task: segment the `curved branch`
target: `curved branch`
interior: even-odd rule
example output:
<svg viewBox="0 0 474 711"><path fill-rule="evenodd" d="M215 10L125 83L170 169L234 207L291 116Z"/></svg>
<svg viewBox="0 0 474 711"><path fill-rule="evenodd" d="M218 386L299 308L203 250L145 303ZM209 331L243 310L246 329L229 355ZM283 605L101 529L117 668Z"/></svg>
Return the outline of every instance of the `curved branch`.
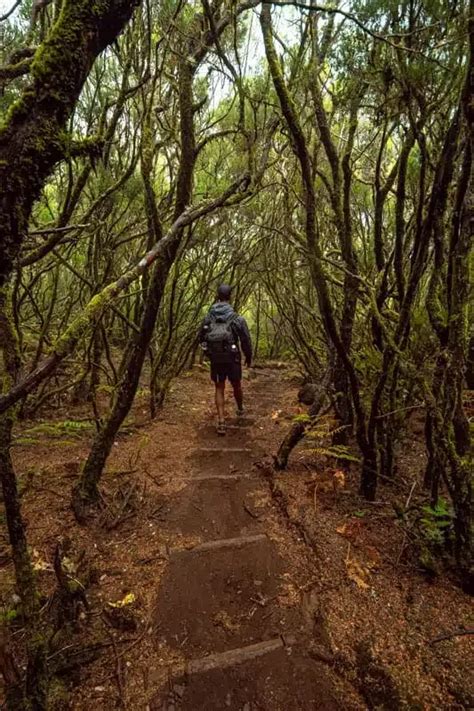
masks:
<svg viewBox="0 0 474 711"><path fill-rule="evenodd" d="M9 18L17 8L21 4L22 0L17 0L14 4L4 15L0 16L0 22L2 22Z"/></svg>
<svg viewBox="0 0 474 711"><path fill-rule="evenodd" d="M7 82L18 77L25 75L29 73L30 69L33 59L32 57L26 57L15 63L7 65L0 67L0 82L3 86Z"/></svg>
<svg viewBox="0 0 474 711"><path fill-rule="evenodd" d="M336 7L329 7L322 5L313 4L309 6L302 2L295 2L291 0L270 0L270 4L277 6L290 6L313 12L323 12L332 15L338 14L354 23L363 31L374 39L384 43L396 49L424 56L420 51L415 48L409 47L405 45L391 41L388 37L375 32L368 27L353 14ZM414 33L400 34L395 35L400 38L409 36ZM435 27L437 23L432 27Z"/></svg>
<svg viewBox="0 0 474 711"><path fill-rule="evenodd" d="M233 195L235 204L235 194L240 191L240 200L244 197L250 184L250 179L249 175L243 175L230 185L228 189L217 198L204 201L183 211L171 226L165 237L155 244L149 252L131 269L92 298L79 317L76 318L56 343L51 354L31 373L21 382L16 385L5 395L0 398L0 413L4 412L19 400L31 392L46 378L51 374L66 357L72 353L81 337L86 333L92 323L96 322L112 304L120 293L133 282L137 280L155 261L163 257L178 232L196 220L229 203L230 199Z"/></svg>

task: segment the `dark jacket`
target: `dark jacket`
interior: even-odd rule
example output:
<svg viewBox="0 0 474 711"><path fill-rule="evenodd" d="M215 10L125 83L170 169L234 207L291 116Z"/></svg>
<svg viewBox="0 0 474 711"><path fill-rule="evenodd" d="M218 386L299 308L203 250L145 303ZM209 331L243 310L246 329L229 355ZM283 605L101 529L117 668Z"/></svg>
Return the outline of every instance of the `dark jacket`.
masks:
<svg viewBox="0 0 474 711"><path fill-rule="evenodd" d="M244 318L236 313L232 307L228 302L216 302L210 309L201 326L199 336L200 343L204 340L205 332L205 327L209 325L213 317L219 317L230 318L234 316L232 324L232 329L235 335L236 343L239 343L244 355L246 363L250 366L252 358L252 346L251 339L247 324Z"/></svg>

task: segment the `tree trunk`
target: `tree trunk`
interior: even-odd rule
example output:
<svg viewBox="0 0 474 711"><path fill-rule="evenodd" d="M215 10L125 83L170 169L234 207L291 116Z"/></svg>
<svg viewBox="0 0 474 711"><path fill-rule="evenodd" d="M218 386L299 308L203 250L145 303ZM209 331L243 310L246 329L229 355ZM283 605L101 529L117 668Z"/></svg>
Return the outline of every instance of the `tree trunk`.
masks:
<svg viewBox="0 0 474 711"><path fill-rule="evenodd" d="M46 653L46 641L41 629L39 601L35 579L28 550L25 526L22 517L17 482L10 454L12 431L17 409L12 407L8 412L0 416L0 475L9 539L11 545L17 591L21 599L23 619L26 636L27 663L25 704L30 704L32 709L45 710L49 683ZM0 289L0 339L2 359L3 386L6 390L16 381L20 367L20 358L17 339L11 315L10 301L6 286ZM7 692L10 697L17 698L20 692L16 688Z"/></svg>
<svg viewBox="0 0 474 711"><path fill-rule="evenodd" d="M38 197L45 181L57 163L69 155L74 148L68 136L66 128L85 81L97 56L114 40L129 20L139 0L108 0L104 2L85 0L64 0L59 18L35 54L30 68L30 80L19 98L11 107L5 123L0 130L0 284L0 288L7 282L20 251L24 237L28 232L28 224L33 204Z"/></svg>
<svg viewBox="0 0 474 711"><path fill-rule="evenodd" d="M333 345L337 356L345 366L351 392L356 424L356 437L361 451L369 456L368 463L362 472L363 491L368 491L372 497L373 482L369 485L366 480L368 476L373 476L374 469L372 465L373 453L367 438L366 416L363 404L361 400L359 383L355 369L346 350L337 326L334 310L322 264L322 255L317 235L316 224L316 199L309 152L306 140L298 118L297 109L287 89L273 43L270 5L264 2L260 18L266 53L271 75L292 140L295 153L299 161L302 179L305 215L305 229L310 273L318 299L319 308L328 343Z"/></svg>
<svg viewBox="0 0 474 711"><path fill-rule="evenodd" d="M474 219L474 109L472 98L474 91L474 17L469 20L470 55L465 84L461 100L465 145L463 163L458 182L448 256L447 317L445 329L437 331L443 351L444 369L436 374L437 380L432 402L431 439L433 466L442 472L452 500L454 510L455 550L458 569L465 589L474 592L472 454L470 433L462 406L462 398L468 349L468 311L471 288L469 267Z"/></svg>
<svg viewBox="0 0 474 711"><path fill-rule="evenodd" d="M176 257L184 230L180 228L164 254L155 266L148 290L139 332L133 335L122 362L121 375L113 401L111 412L95 438L91 450L82 470L80 479L73 492L73 507L78 521L83 521L87 507L98 502L98 484L116 436L133 403L144 362L154 330L168 275ZM177 194L174 212L175 219L177 219L191 198L193 173L196 156L194 130L193 85L195 66L185 55L180 64L179 75L179 91L181 146L181 157L177 183ZM148 164L144 171L149 228L155 233L155 240L160 237L161 229L156 211L155 196L147 176ZM147 162L151 156L144 154L143 160ZM147 145L144 150L150 150Z"/></svg>
<svg viewBox="0 0 474 711"><path fill-rule="evenodd" d="M293 424L280 445L278 452L274 460L276 470L283 470L287 468L289 456L298 443L303 439L307 431L310 431L312 426L327 398L327 390L326 392L327 383L323 383L315 395L314 400L308 411L309 420L302 422L300 421Z"/></svg>

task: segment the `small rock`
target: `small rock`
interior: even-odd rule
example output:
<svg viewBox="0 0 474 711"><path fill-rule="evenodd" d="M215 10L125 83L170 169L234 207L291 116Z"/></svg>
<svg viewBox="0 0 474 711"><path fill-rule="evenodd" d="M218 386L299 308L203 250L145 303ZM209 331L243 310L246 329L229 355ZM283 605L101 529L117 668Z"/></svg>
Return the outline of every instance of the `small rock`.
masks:
<svg viewBox="0 0 474 711"><path fill-rule="evenodd" d="M184 696L185 688L185 686L183 685L175 684L173 687L173 690L177 697L181 698Z"/></svg>

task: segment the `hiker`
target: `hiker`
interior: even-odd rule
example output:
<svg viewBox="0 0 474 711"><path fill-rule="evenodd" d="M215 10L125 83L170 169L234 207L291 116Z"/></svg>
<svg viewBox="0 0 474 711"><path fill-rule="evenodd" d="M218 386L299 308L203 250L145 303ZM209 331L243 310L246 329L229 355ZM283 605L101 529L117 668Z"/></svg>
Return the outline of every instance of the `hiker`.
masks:
<svg viewBox="0 0 474 711"><path fill-rule="evenodd" d="M241 351L240 352L239 343L244 355L246 367L250 367L252 358L252 347L250 335L245 319L237 314L229 303L231 296L231 287L223 283L217 289L217 301L210 309L202 324L199 339L204 352L208 355L211 365L211 378L215 385L215 399L218 419L217 433L225 436L225 420L224 411L226 378L231 382L237 407L237 416L240 417L244 414L243 405Z"/></svg>

